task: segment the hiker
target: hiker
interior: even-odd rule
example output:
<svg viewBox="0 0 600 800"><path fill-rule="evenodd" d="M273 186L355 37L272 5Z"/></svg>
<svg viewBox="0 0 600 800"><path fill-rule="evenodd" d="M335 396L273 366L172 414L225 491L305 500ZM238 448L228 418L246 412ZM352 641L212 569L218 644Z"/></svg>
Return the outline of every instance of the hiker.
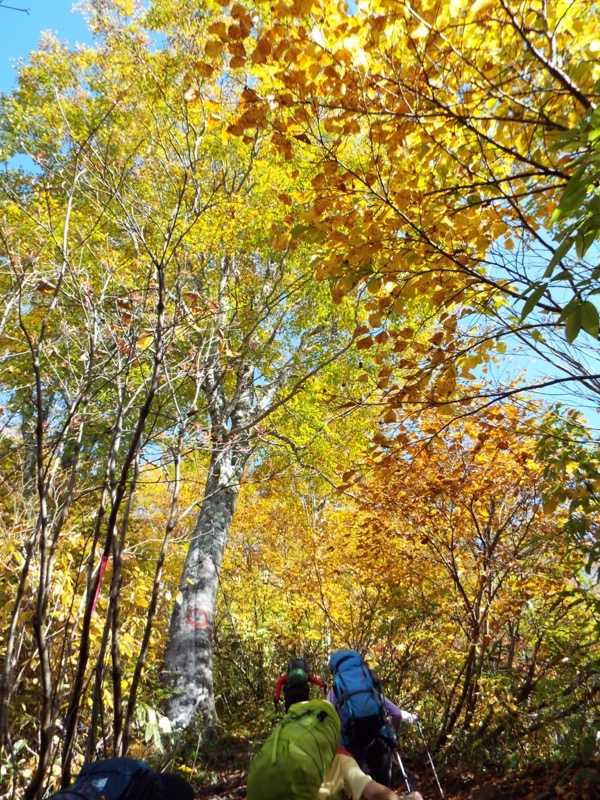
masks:
<svg viewBox="0 0 600 800"><path fill-rule="evenodd" d="M309 700L310 683L320 686L325 692L327 688L326 684L319 678L311 674L309 666L306 660L302 658L292 658L288 664L287 671L279 677L275 687L274 705L277 712L282 690L283 687L285 713L287 713L291 705L295 703Z"/></svg>
<svg viewBox="0 0 600 800"><path fill-rule="evenodd" d="M50 796L47 800L194 800L194 789L183 777L173 773L158 773L142 760L123 757L94 761L83 768L71 787L62 790Z"/></svg>
<svg viewBox="0 0 600 800"><path fill-rule="evenodd" d="M358 651L350 649L340 649L330 657L329 664L333 678L333 686L327 698L339 712L341 723L342 743L354 757L362 770L379 783L389 787L393 786L393 772L394 754L397 748L397 733L402 722L412 724L417 722L419 716L402 710L385 697L377 676L370 670Z"/></svg>
<svg viewBox="0 0 600 800"><path fill-rule="evenodd" d="M341 729L339 715L331 704L325 700L319 699L299 702L293 705L286 715L273 730L250 764L246 796L247 800L326 800L342 790L353 800L399 800L398 796L387 787L379 784L361 770L353 757L340 744ZM415 796L409 796L410 800L420 800Z"/></svg>

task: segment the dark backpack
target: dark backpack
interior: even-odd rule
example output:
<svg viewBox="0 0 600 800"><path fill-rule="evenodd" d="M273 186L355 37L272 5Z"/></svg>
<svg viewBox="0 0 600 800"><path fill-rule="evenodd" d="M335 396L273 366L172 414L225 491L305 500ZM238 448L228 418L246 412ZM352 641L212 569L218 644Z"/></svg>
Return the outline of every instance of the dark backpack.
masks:
<svg viewBox="0 0 600 800"><path fill-rule="evenodd" d="M306 660L302 658L292 658L288 664L287 671L287 678L286 685L289 686L308 685L310 674L310 669Z"/></svg>
<svg viewBox="0 0 600 800"><path fill-rule="evenodd" d="M83 784L76 788L74 786L68 789L63 790L50 796L47 800L103 800L104 796L91 784Z"/></svg>
<svg viewBox="0 0 600 800"><path fill-rule="evenodd" d="M129 758L113 758L93 762L84 767L72 786L51 796L48 800L123 800L193 800L194 792L191 786L180 776L170 773L158 773L143 761Z"/></svg>
<svg viewBox="0 0 600 800"><path fill-rule="evenodd" d="M343 649L333 654L330 658L329 664L333 678L333 690L337 701L341 724L343 744L347 746L355 745L359 747L366 747L379 735L389 738L389 731L383 694L379 681L375 675L367 666L357 650Z"/></svg>

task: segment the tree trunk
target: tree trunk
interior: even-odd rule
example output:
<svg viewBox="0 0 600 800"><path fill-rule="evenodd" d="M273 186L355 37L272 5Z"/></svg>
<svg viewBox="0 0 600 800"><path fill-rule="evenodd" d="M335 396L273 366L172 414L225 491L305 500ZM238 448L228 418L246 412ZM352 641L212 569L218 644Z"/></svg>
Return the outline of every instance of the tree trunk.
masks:
<svg viewBox="0 0 600 800"><path fill-rule="evenodd" d="M181 730L188 727L197 713L208 723L216 720L212 672L212 634L220 567L239 491L239 483L246 456L240 440L225 442L220 449L213 452L208 473L202 506L184 566L178 599L171 620L168 645L165 655L165 669L168 683L174 693L168 702L167 714L174 728Z"/></svg>

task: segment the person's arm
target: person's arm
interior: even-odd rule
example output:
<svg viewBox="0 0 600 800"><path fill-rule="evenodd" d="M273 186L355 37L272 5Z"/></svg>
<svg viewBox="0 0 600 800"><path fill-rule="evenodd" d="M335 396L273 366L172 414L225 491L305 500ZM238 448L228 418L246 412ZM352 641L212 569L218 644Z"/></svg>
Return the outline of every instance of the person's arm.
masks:
<svg viewBox="0 0 600 800"><path fill-rule="evenodd" d="M399 727L402 722L410 724L414 724L418 719L418 715L402 710L388 699L387 697L384 697L385 704L387 713L391 720L391 721L394 728L398 733Z"/></svg>
<svg viewBox="0 0 600 800"><path fill-rule="evenodd" d="M333 690L334 689L330 689L325 699L333 705L336 709L337 710L339 710L339 707L337 699Z"/></svg>
<svg viewBox="0 0 600 800"><path fill-rule="evenodd" d="M361 800L365 787L372 782L371 778L362 771L356 761L346 749L340 746L329 768L326 773L318 795L318 800L324 800L333 796L342 791L354 800Z"/></svg>
<svg viewBox="0 0 600 800"><path fill-rule="evenodd" d="M401 709L393 703L386 697L384 697L386 711L389 717L396 732L398 732L401 722L403 722L403 713Z"/></svg>
<svg viewBox="0 0 600 800"><path fill-rule="evenodd" d="M331 768L329 774L332 779L328 786L331 796L342 787L344 792L354 800L399 800L399 796L387 787L375 781L362 770L355 759L343 746L339 746Z"/></svg>
<svg viewBox="0 0 600 800"><path fill-rule="evenodd" d="M399 800L399 796L389 788L373 780L371 780L365 787L361 796L360 800ZM405 797L404 800L419 800L419 797L412 794Z"/></svg>
<svg viewBox="0 0 600 800"><path fill-rule="evenodd" d="M276 710L280 700L282 687L286 682L288 677L287 673L281 675L276 684L275 689L275 693L274 700Z"/></svg>
<svg viewBox="0 0 600 800"><path fill-rule="evenodd" d="M387 787L372 780L365 788L361 797L361 800L399 800L399 796L397 794ZM404 796L403 800L423 800L422 795L418 792L413 792Z"/></svg>
<svg viewBox="0 0 600 800"><path fill-rule="evenodd" d="M309 682L313 683L313 684L318 686L325 690L327 689L327 687L326 683L316 676L310 675L309 678Z"/></svg>

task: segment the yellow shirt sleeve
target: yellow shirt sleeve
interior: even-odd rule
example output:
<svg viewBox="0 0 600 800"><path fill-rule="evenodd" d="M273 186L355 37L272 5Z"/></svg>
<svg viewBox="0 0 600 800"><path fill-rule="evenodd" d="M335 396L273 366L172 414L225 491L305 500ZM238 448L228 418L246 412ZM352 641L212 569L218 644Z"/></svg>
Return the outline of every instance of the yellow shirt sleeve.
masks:
<svg viewBox="0 0 600 800"><path fill-rule="evenodd" d="M366 786L372 779L362 771L354 758L349 755L338 753L334 758L330 767L326 773L318 794L318 800L326 800L333 797L337 793L342 791L353 800L360 800Z"/></svg>

